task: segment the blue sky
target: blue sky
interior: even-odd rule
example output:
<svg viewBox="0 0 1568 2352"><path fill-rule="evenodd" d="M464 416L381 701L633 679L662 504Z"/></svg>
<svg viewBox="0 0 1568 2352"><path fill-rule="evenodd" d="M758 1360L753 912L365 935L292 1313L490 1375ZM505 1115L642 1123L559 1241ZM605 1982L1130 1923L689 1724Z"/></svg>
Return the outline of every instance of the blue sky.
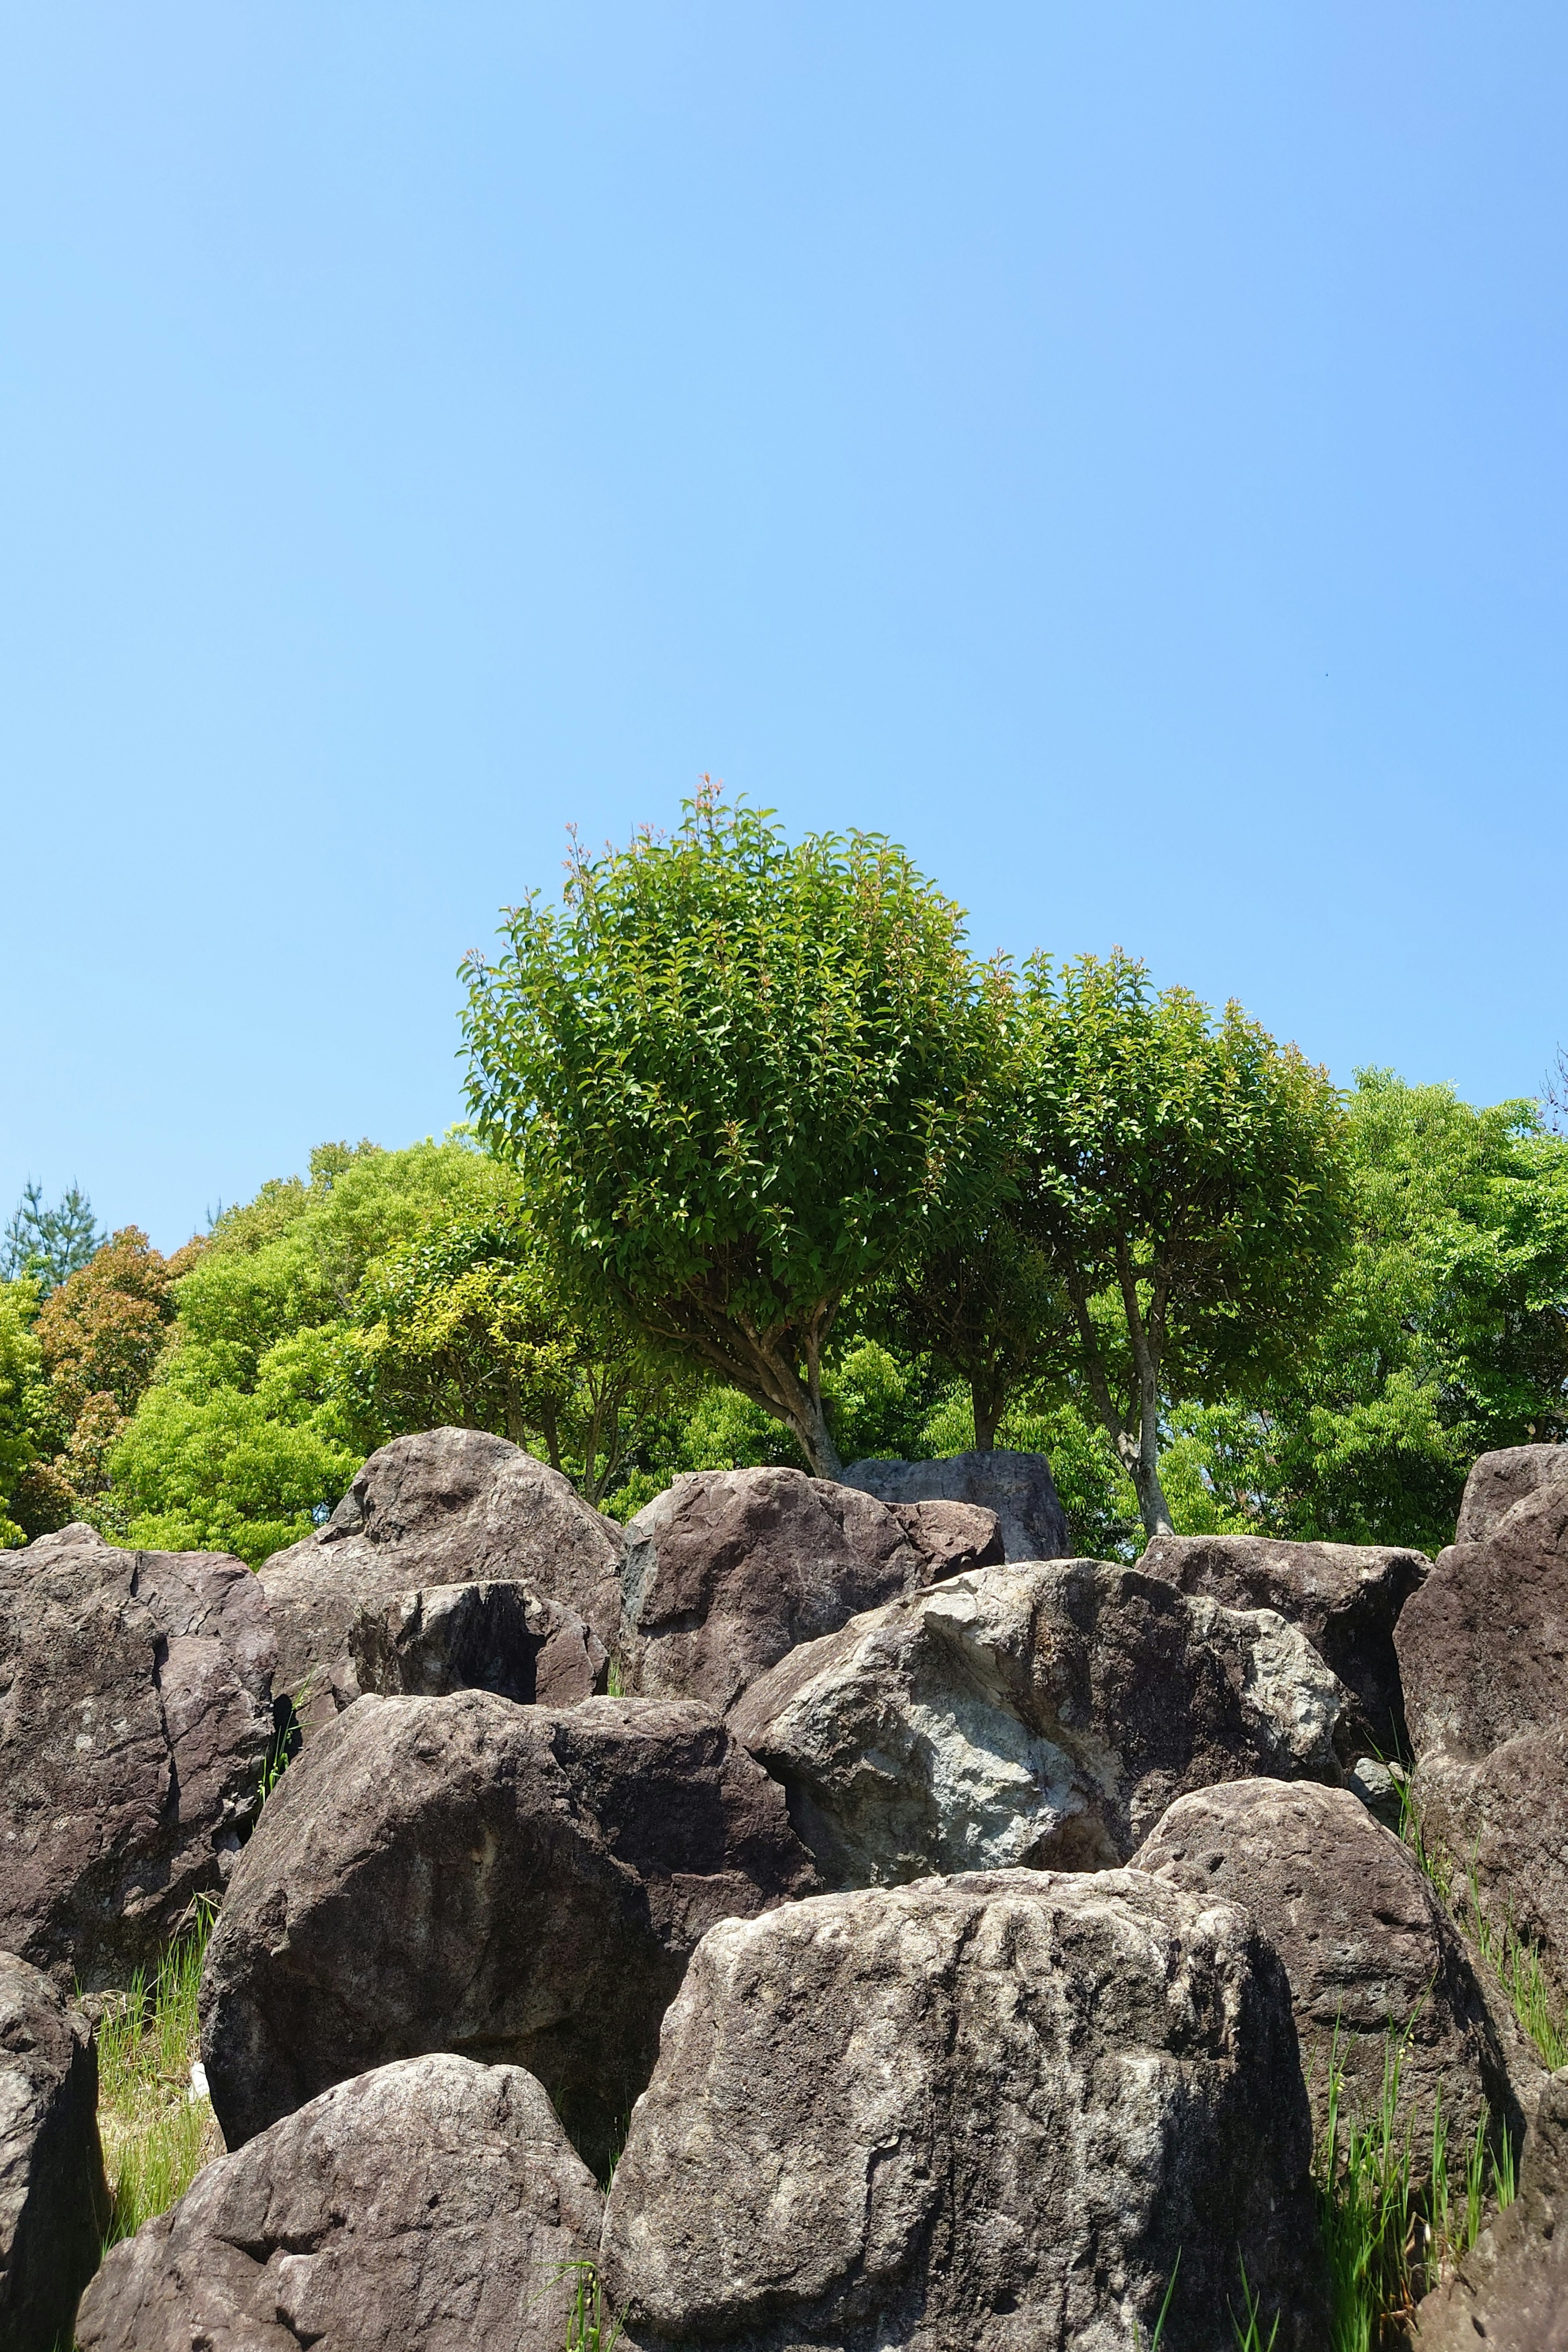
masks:
<svg viewBox="0 0 1568 2352"><path fill-rule="evenodd" d="M328 1136L404 1141L460 1117L455 965L531 884L554 884L568 821L591 841L668 819L703 770L807 827L889 830L969 908L983 949L1129 949L1216 1001L1231 994L1343 1078L1370 1061L1487 1099L1535 1090L1568 1022L1563 928L1568 546L1565 481L1568 17L1560 7L1321 0L1291 5L582 5L6 0L0 7L0 834L5 856L0 1214L30 1173L169 1245Z"/></svg>

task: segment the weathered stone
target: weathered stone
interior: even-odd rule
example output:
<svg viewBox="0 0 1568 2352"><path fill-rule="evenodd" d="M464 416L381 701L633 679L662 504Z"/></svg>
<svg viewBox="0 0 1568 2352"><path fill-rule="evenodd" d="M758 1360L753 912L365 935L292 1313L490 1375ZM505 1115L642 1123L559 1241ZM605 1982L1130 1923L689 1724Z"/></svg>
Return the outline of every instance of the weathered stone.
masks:
<svg viewBox="0 0 1568 2352"><path fill-rule="evenodd" d="M1454 2144L1468 2143L1483 2120L1492 2137L1520 2132L1522 2111L1509 2075L1504 2041L1456 1928L1409 1849L1373 1818L1350 1790L1254 1779L1189 1794L1170 1808L1131 1864L1198 1897L1242 1904L1267 1936L1286 1969L1317 2133L1326 2129L1331 2074L1336 2063L1342 2077L1338 2111L1344 2126L1373 2121L1381 2108L1391 2038L1399 2047L1398 2116L1401 2140L1410 2136L1416 2173L1427 2174L1437 2102Z"/></svg>
<svg viewBox="0 0 1568 2352"><path fill-rule="evenodd" d="M1515 1935L1534 1947L1552 2000L1568 2015L1568 1717L1567 1714L1550 1727L1506 1741L1477 1764L1456 1762L1438 1750L1424 1760L1412 1780L1411 1793L1427 1850L1444 1857L1463 1887L1471 1887L1497 1938Z"/></svg>
<svg viewBox="0 0 1568 2352"><path fill-rule="evenodd" d="M1124 1862L1174 1799L1194 1787L1260 1774L1339 1780L1334 1736L1352 1702L1301 1633L1269 1611L1233 1612L1131 1569L1083 1560L998 1567L965 1575L858 1618L836 1634L795 1651L748 1692L729 1718L731 1729L788 1789L792 1821L832 1885L870 1885L974 1868L1025 1866L1093 1869Z"/></svg>
<svg viewBox="0 0 1568 2352"><path fill-rule="evenodd" d="M1439 1750L1451 1762L1477 1762L1508 1740L1548 1729L1568 1712L1568 1481L1541 1483L1497 1519L1482 1540L1454 1544L1440 1554L1425 1585L1404 1609L1396 1636L1409 1727L1418 1761Z"/></svg>
<svg viewBox="0 0 1568 2352"><path fill-rule="evenodd" d="M936 1460L910 1462L871 1458L856 1463L844 1473L844 1482L890 1505L905 1505L933 1500L955 1501L988 1509L996 1515L1005 1561L1042 1559L1067 1556L1069 1547L1067 1519L1045 1454L997 1448L987 1453L973 1452Z"/></svg>
<svg viewBox="0 0 1568 2352"><path fill-rule="evenodd" d="M818 1480L793 1469L765 1468L685 1475L637 1515L627 1526L623 1638L629 1687L649 1696L699 1698L722 1711L792 1648L838 1629L854 1614L1002 1555L994 1516L962 1503L934 1501L893 1507L839 1482Z"/></svg>
<svg viewBox="0 0 1568 2352"><path fill-rule="evenodd" d="M1403 1827L1405 1804L1404 1792L1407 1778L1400 1766L1389 1767L1374 1757L1359 1757L1347 1777L1345 1785L1384 1827L1398 1833Z"/></svg>
<svg viewBox="0 0 1568 2352"><path fill-rule="evenodd" d="M36 1969L9 1953L0 1952L0 2341L8 2352L47 2352L69 2342L78 2297L97 2263L110 2213L96 2119L97 2074L95 2050L89 2021Z"/></svg>
<svg viewBox="0 0 1568 2352"><path fill-rule="evenodd" d="M271 1726L273 1648L263 1597L248 1569L230 1556L118 1549L79 1524L0 1556L0 1947L92 1987L119 1981L154 1958L198 1892L217 1890L256 1806Z"/></svg>
<svg viewBox="0 0 1568 2352"><path fill-rule="evenodd" d="M1474 2352L1483 2344L1498 2352L1568 2352L1568 2068L1551 2077L1543 2091L1521 2167L1519 2197L1485 2231L1452 2281L1424 2299L1417 2309L1415 2334L1417 2352Z"/></svg>
<svg viewBox="0 0 1568 2352"><path fill-rule="evenodd" d="M359 1689L382 1696L441 1696L464 1687L487 1689L522 1704L566 1706L604 1690L608 1661L606 1650L582 1618L561 1603L542 1600L519 1583L500 1582L438 1586L363 1606L349 1630L347 1650Z"/></svg>
<svg viewBox="0 0 1568 2352"><path fill-rule="evenodd" d="M1568 1481L1568 1445L1531 1444L1487 1453L1478 1458L1468 1474L1455 1533L1456 1544L1483 1541L1514 1507L1542 1486Z"/></svg>
<svg viewBox="0 0 1568 2352"><path fill-rule="evenodd" d="M442 1428L396 1439L368 1458L327 1524L303 1541L268 1559L259 1570L279 1645L278 1686L291 1696L306 1724L321 1724L360 1695L349 1648L350 1631L364 1604L444 1584L510 1581L575 1611L605 1645L614 1646L619 1620L622 1531L582 1500L565 1477L503 1439L474 1430Z"/></svg>
<svg viewBox="0 0 1568 2352"><path fill-rule="evenodd" d="M710 1930L665 2023L657 2074L637 2107L610 2192L602 2249L606 2286L638 2346L705 2344L734 2352L821 2345L852 2352L895 2345L1096 2352L1149 2343L1174 2275L1163 2348L1220 2352L1247 2277L1281 2352L1319 2352L1326 2333L1310 2178L1310 2126L1283 1971L1258 1928L1234 1906L1204 1904L1129 1870L1093 1877L1005 1871L813 1900Z"/></svg>
<svg viewBox="0 0 1568 2352"><path fill-rule="evenodd" d="M787 1822L783 1794L706 1710L695 1706L598 1698L554 1711L470 1689L444 1698L363 1698L311 1738L280 1782L237 1868L209 1948L202 1990L203 2051L216 2113L232 2147L347 2075L432 2048L527 2065L545 2084L574 2141L597 2168L606 2158L653 2064L660 2020L697 1940L714 1918L753 1912L817 1884Z"/></svg>
<svg viewBox="0 0 1568 2352"><path fill-rule="evenodd" d="M1138 1563L1145 1573L1164 1577L1184 1592L1205 1594L1230 1608L1269 1608L1301 1628L1325 1662L1361 1703L1371 1741L1385 1759L1409 1752L1394 1630L1405 1602L1425 1580L1430 1565L1424 1554L1409 1549L1328 1543L1294 1543L1257 1536L1155 1537Z"/></svg>
<svg viewBox="0 0 1568 2352"><path fill-rule="evenodd" d="M78 2328L81 2352L161 2352L199 2345L204 2352L292 2352L318 2344L327 2352L561 2352L575 2283L567 2267L595 2253L602 2204L594 2179L569 2146L541 2085L525 2071L439 2053L386 2066L342 2084L201 2172L183 2200L111 2251L84 2300Z"/></svg>

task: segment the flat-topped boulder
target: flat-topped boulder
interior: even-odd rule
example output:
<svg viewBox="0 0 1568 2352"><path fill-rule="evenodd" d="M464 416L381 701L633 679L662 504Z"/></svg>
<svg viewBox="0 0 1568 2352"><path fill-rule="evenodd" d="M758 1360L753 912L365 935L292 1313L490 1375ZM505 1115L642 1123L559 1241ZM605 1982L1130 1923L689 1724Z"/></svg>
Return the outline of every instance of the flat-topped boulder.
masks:
<svg viewBox="0 0 1568 2352"><path fill-rule="evenodd" d="M1317 2137L1326 2130L1332 2068L1342 2072L1338 2110L1342 2128L1372 2122L1381 2109L1391 2035L1401 2048L1397 2113L1399 2139L1409 2137L1416 2175L1428 2167L1438 2097L1452 2145L1468 2145L1480 2123L1497 2143L1504 2130L1518 2136L1523 2109L1509 2074L1507 2037L1453 1924L1409 1849L1346 1790L1260 1779L1231 1782L1184 1796L1170 1808L1131 1864L1198 1897L1242 1904L1268 1937L1286 1969Z"/></svg>
<svg viewBox="0 0 1568 2352"><path fill-rule="evenodd" d="M36 1969L9 1953L0 1952L0 2341L8 2352L51 2352L69 2342L78 2297L96 2266L110 2214L97 2123L97 2064L88 2019Z"/></svg>
<svg viewBox="0 0 1568 2352"><path fill-rule="evenodd" d="M569 2134L596 2169L612 2157L627 2112L652 2069L661 2021L694 1946L710 1924L815 1890L818 1882L787 1821L784 1795L710 1712L695 1705L597 1698L553 1710L470 1689L438 1698L364 1696L312 1737L279 1783L237 1867L207 1953L201 1993L203 2049L216 2116L233 2147L346 2076L431 2049L526 2066L543 2082Z"/></svg>
<svg viewBox="0 0 1568 2352"><path fill-rule="evenodd" d="M1139 1559L1143 1572L1163 1577L1184 1592L1205 1595L1233 1608L1271 1608L1300 1627L1328 1664L1361 1704L1369 1738L1384 1759L1407 1754L1408 1743L1394 1630L1405 1603L1425 1581L1430 1564L1424 1553L1405 1549L1320 1542L1290 1542L1250 1535L1168 1536L1154 1537Z"/></svg>
<svg viewBox="0 0 1568 2352"><path fill-rule="evenodd" d="M699 1698L722 1711L792 1648L837 1629L858 1612L1003 1556L994 1515L963 1502L936 1500L890 1506L840 1482L816 1479L791 1468L763 1468L685 1474L627 1524L622 1641L628 1687L648 1696Z"/></svg>
<svg viewBox="0 0 1568 2352"><path fill-rule="evenodd" d="M608 2301L642 2352L698 2343L726 2352L926 2346L950 2352L1075 2352L1152 2343L1170 2289L1163 2347L1218 2352L1243 2305L1242 2269L1276 2352L1321 2352L1327 2318L1310 2169L1310 2127L1283 1969L1247 1913L1125 1870L1089 1877L1009 1870L819 1898L710 1929L666 2020L656 2074L636 2109L609 2193L601 2258Z"/></svg>
<svg viewBox="0 0 1568 2352"><path fill-rule="evenodd" d="M1438 1750L1451 1763L1477 1763L1509 1740L1548 1729L1568 1713L1568 1481L1541 1480L1491 1522L1483 1537L1447 1548L1400 1617L1396 1636L1408 1724L1415 1755L1423 1764Z"/></svg>
<svg viewBox="0 0 1568 2352"><path fill-rule="evenodd" d="M217 1892L256 1810L272 1723L273 1643L262 1591L244 1563L225 1554L151 1552L116 1548L78 1524L0 1556L0 1947L89 1990L127 1980L134 1968L152 1965L198 1894Z"/></svg>
<svg viewBox="0 0 1568 2352"><path fill-rule="evenodd" d="M996 1449L923 1461L869 1458L856 1463L844 1472L844 1482L892 1505L938 1500L955 1501L988 1509L996 1515L1005 1561L1066 1557L1070 1549L1066 1517L1046 1455L1037 1453Z"/></svg>
<svg viewBox="0 0 1568 2352"><path fill-rule="evenodd" d="M1255 1777L1341 1779L1336 1740L1353 1703L1300 1630L1271 1611L1233 1611L1125 1566L1078 1560L995 1567L968 1573L855 1619L838 1633L796 1649L748 1691L728 1718L731 1728L788 1790L791 1818L832 1886L882 1885L978 1867L1105 1868L1125 1861L1179 1795L1222 1780Z"/></svg>
<svg viewBox="0 0 1568 2352"><path fill-rule="evenodd" d="M594 2179L568 2143L542 2087L524 2069L432 2053L347 2080L201 2172L182 2200L110 2251L81 2305L77 2340L82 2352L259 2351L308 2345L346 2352L558 2352L566 2344L579 2265L596 2252L602 2203Z"/></svg>
<svg viewBox="0 0 1568 2352"><path fill-rule="evenodd" d="M574 1611L606 1648L616 1643L620 1613L621 1529L583 1501L568 1479L507 1441L480 1431L443 1428L398 1438L369 1457L327 1523L300 1543L270 1557L258 1570L279 1644L278 1688L290 1696L307 1723L324 1721L360 1695L350 1647L350 1630L364 1606L439 1585L511 1582Z"/></svg>

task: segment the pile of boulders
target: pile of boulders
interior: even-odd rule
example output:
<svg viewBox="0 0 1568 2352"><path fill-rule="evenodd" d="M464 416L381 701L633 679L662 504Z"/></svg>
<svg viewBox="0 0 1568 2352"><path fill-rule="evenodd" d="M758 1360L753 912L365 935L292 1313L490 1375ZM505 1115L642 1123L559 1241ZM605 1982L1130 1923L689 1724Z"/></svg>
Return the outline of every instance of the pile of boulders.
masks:
<svg viewBox="0 0 1568 2352"><path fill-rule="evenodd" d="M1135 1569L1072 1558L1047 1466L1018 1455L857 1467L842 1484L776 1468L686 1476L621 1530L526 1453L483 1433L443 1429L373 1455L329 1523L255 1575L223 1557L122 1552L79 1528L0 1558L0 2342L51 2352L95 2263L106 2213L89 2025L74 2000L149 1963L201 1894L222 1898L202 1983L203 2062L228 2153L97 2271L76 2319L81 2352L299 2346L559 2352L596 2307L646 2349L1017 2346L1018 2352L1127 2351L1218 2352L1255 2305L1279 2352L1318 2352L1329 2323L1310 2163L1330 2113L1373 2113L1398 2046L1398 2119L1419 2176L1437 2130L1523 2149L1526 2194L1422 2315L1422 2342L1511 2341L1497 2314L1558 2307L1568 2074L1548 2083L1491 1975L1384 1814L1405 1803L1473 1864L1485 1916L1533 1939L1557 1983L1567 1964L1568 1449L1528 1448L1476 1465L1454 1548L1441 1555L1247 1538L1160 1538Z"/></svg>

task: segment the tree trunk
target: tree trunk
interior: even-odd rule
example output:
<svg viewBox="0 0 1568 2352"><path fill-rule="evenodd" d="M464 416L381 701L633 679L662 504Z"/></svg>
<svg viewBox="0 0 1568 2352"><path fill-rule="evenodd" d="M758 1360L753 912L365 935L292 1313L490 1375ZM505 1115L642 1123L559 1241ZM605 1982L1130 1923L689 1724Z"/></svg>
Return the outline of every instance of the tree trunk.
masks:
<svg viewBox="0 0 1568 2352"><path fill-rule="evenodd" d="M1133 1297L1129 1313L1130 1336L1139 1377L1139 1418L1136 1434L1116 1405L1082 1289L1069 1286L1082 1347L1086 1372L1100 1419L1118 1458L1132 1485L1147 1537L1175 1532L1158 1472L1159 1400L1158 1362Z"/></svg>
<svg viewBox="0 0 1568 2352"><path fill-rule="evenodd" d="M988 1384L973 1380L971 1384L975 1452L987 1454L994 1449L995 1431L1005 1407L1005 1398Z"/></svg>

